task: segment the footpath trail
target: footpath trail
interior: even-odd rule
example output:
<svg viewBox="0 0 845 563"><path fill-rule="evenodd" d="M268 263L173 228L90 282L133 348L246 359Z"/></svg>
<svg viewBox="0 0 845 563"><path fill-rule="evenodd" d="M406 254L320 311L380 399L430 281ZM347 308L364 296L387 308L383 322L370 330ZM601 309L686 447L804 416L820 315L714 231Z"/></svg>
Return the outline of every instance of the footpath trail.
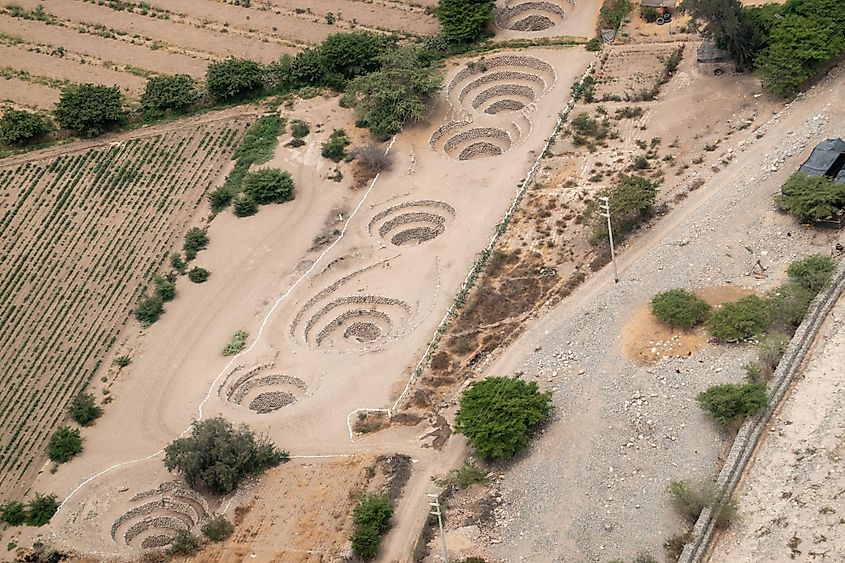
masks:
<svg viewBox="0 0 845 563"><path fill-rule="evenodd" d="M733 284L760 290L769 289L792 259L811 252L827 253L841 234L806 230L773 210L771 197L817 142L827 137L843 135L845 76L839 68L762 126L754 143L734 148L736 159L632 244L619 259L621 282L615 286L609 266L597 274L552 312L534 324L488 368L486 375L521 373L554 389L556 416L527 456L517 461L502 482L504 505L497 512L498 537L491 538L491 553L505 560L601 561L616 558L630 559L643 550L659 556L665 539L680 529L681 521L673 514L664 489L674 479L703 479L715 472L717 458L725 438L693 402L696 392L713 384L742 379L740 367L754 352L748 347L706 347L689 358L668 359L648 369L636 367L622 352L622 333L629 318L656 292L673 287L700 287ZM768 281L747 276L757 259L771 269Z"/></svg>

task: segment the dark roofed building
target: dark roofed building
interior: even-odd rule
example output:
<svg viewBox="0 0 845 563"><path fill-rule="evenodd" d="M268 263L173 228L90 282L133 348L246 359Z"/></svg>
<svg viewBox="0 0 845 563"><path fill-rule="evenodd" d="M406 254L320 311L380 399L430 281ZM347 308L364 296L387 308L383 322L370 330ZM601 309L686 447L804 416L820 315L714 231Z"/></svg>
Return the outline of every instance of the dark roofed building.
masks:
<svg viewBox="0 0 845 563"><path fill-rule="evenodd" d="M709 39L702 42L697 51L697 61L700 63L718 63L729 62L731 59L730 55L728 51L717 47L715 42Z"/></svg>
<svg viewBox="0 0 845 563"><path fill-rule="evenodd" d="M834 179L834 183L845 183L845 141L839 138L827 139L819 143L813 150L810 156L799 168L799 172L812 176L826 176Z"/></svg>

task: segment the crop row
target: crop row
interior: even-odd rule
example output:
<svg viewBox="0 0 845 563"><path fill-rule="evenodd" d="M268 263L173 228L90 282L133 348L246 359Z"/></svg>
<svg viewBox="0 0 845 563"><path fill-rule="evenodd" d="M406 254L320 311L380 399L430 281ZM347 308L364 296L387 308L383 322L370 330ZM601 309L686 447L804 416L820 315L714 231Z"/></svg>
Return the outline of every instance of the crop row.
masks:
<svg viewBox="0 0 845 563"><path fill-rule="evenodd" d="M147 282L185 231L193 211L220 174L246 124L239 120L197 126L188 131L173 131L14 167L0 168L2 215L0 219L0 425L4 430L0 439L0 496L7 496L32 474L43 455L45 440L64 415L67 402L87 384L116 340L138 298L146 291Z"/></svg>

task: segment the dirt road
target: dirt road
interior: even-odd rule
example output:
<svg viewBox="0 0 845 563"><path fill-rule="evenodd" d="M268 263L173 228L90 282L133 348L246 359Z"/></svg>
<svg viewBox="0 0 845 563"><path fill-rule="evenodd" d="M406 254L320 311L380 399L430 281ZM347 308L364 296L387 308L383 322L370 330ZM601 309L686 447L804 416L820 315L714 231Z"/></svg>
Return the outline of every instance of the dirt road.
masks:
<svg viewBox="0 0 845 563"><path fill-rule="evenodd" d="M516 462L503 483L505 506L499 513L499 537L491 538L491 553L505 560L601 561L618 557L630 559L642 551L659 554L663 541L682 526L670 508L665 488L674 479L702 479L713 473L726 436L704 416L693 400L696 393L712 384L742 379L740 367L753 353L746 347L706 347L689 358L667 359L651 368L638 368L623 354L622 337L628 320L655 292L672 287L698 287L733 284L760 290L773 286L791 259L810 252L828 252L839 233L806 231L772 209L771 196L821 138L842 135L844 110L838 102L845 89L845 78L840 68L758 131L761 138L743 148L736 145L737 158L637 241L618 260L622 281L616 286L607 267L555 310L533 326L486 371L489 376L521 372L555 390L556 418L538 439L531 454ZM747 276L757 258L771 270L767 280Z"/></svg>

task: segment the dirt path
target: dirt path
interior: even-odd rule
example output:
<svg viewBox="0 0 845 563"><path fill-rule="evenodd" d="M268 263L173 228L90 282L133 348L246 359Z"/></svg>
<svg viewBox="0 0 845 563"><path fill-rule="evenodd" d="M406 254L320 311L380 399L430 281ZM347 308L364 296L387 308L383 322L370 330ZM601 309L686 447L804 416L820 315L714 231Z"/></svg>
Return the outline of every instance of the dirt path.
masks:
<svg viewBox="0 0 845 563"><path fill-rule="evenodd" d="M557 419L539 439L533 454L517 462L504 481L505 507L500 513L501 533L490 551L505 560L531 559L548 553L561 561L631 558L642 549L658 554L663 541L680 527L664 492L669 479L703 478L713 471L723 438L690 399L710 384L741 379L739 368L751 352L742 348L706 348L690 358L666 360L653 368L638 369L623 355L620 335L623 322L655 292L668 287L700 287L723 282L755 287L762 284L746 276L757 256L780 272L796 256L813 251L828 252L838 234L805 231L772 209L770 197L820 138L841 135L844 110L835 103L845 89L844 76L840 69L772 121L761 138L631 246L618 260L622 281L614 286L609 267L598 273L551 314L537 322L486 371L491 376L521 371L556 388Z"/></svg>
<svg viewBox="0 0 845 563"><path fill-rule="evenodd" d="M739 518L718 540L710 558L712 562L793 561L838 561L845 558L845 537L841 517L841 496L845 486L845 477L841 469L845 429L845 413L843 407L845 364L845 299L840 299L828 318L812 353L812 358L800 374L757 448L752 464L741 482L738 494Z"/></svg>

